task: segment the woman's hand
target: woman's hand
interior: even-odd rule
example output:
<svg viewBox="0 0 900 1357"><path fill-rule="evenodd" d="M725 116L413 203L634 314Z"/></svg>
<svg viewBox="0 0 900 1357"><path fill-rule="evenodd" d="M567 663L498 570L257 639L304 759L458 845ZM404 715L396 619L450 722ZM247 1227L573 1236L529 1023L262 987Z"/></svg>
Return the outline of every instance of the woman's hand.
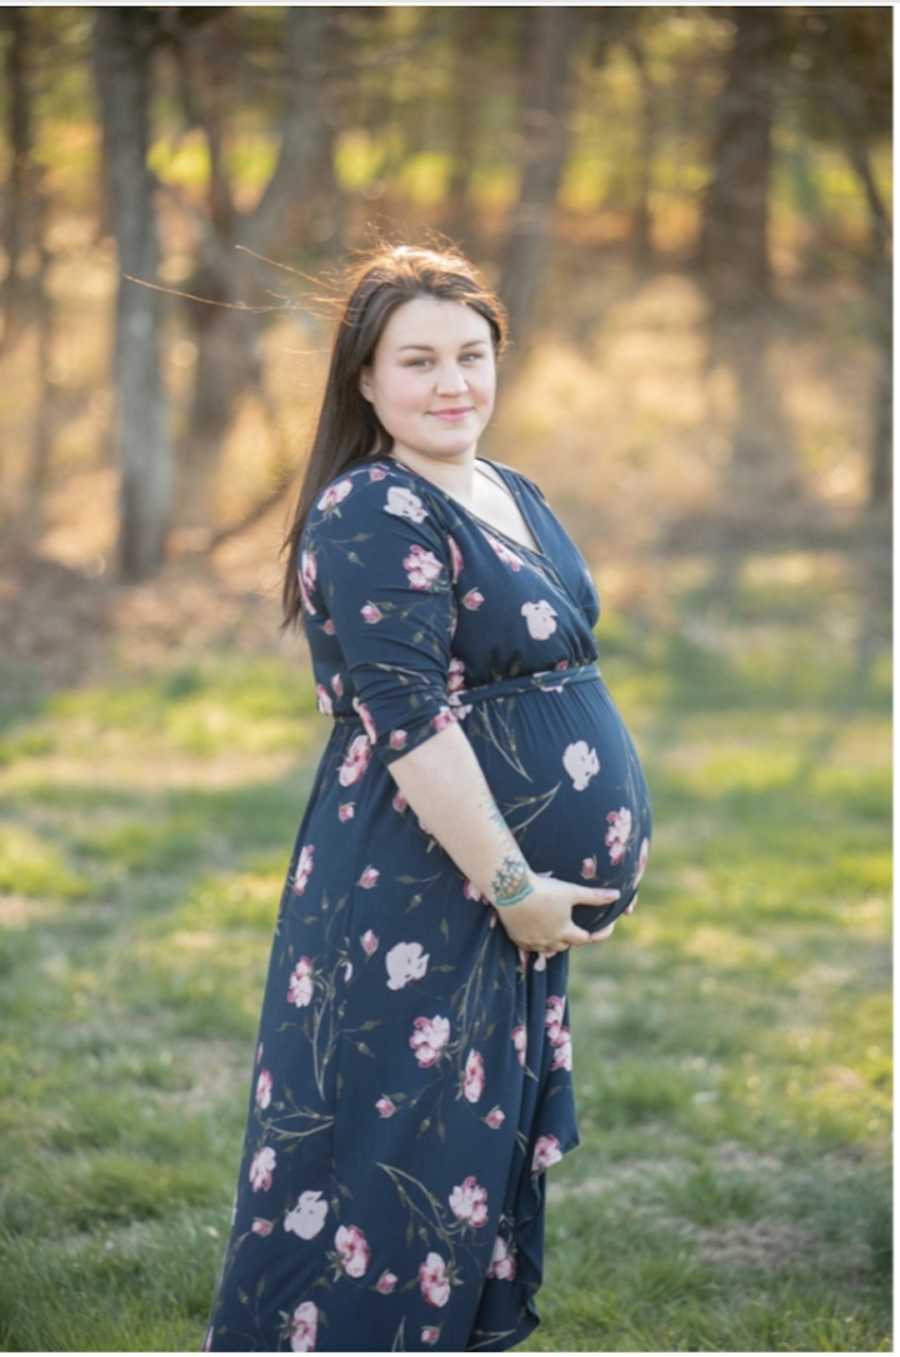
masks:
<svg viewBox="0 0 900 1357"><path fill-rule="evenodd" d="M619 898L620 892L614 889L600 888L531 873L532 892L518 904L498 907L496 911L510 938L518 946L550 956L568 946L577 946L600 940L610 935L615 923L593 934L575 924L572 918L572 908L578 904L605 906Z"/></svg>

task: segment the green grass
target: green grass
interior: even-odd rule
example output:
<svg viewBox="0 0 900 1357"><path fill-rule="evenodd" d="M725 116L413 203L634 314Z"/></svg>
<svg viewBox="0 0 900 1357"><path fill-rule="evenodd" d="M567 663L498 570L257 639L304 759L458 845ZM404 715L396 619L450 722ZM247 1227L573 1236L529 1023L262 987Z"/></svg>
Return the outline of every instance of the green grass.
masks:
<svg viewBox="0 0 900 1357"><path fill-rule="evenodd" d="M742 643L711 652L682 635L642 637L619 618L604 618L598 633L604 675L642 753L654 802L654 850L636 914L621 921L610 943L572 955L571 988L581 1147L550 1170L542 1323L521 1351L887 1351L891 1349L890 1006L890 679L884 661L864 686L801 625L811 600L778 592L767 633L759 594L748 590L734 610ZM327 727L315 717L312 690L288 664L211 656L208 664L118 677L103 685L3 707L0 746L0 1132L12 1171L0 1189L0 1337L6 1350L198 1350L226 1234L264 971L284 872Z"/></svg>

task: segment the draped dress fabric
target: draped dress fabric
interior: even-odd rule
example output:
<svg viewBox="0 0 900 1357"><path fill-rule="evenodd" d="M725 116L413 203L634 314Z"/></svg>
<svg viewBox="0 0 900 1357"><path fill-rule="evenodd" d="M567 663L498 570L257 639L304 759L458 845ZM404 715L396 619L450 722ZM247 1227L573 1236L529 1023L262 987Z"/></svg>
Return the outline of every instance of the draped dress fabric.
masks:
<svg viewBox="0 0 900 1357"><path fill-rule="evenodd" d="M613 906L575 906L575 922L595 930L618 916L633 899L646 866L652 830L650 798L636 749L601 675L593 631L600 614L599 598L584 559L533 480L503 463L485 460L515 500L539 548L521 546L428 479L389 457L360 461L325 486L308 515L296 557L319 711L333 720L297 834L279 907L251 1068L246 1128L227 1244L218 1276L204 1349L254 1351L501 1351L521 1343L541 1321L534 1299L543 1275L546 1170L580 1143L574 1098L567 950L549 958L514 945L495 909L458 867L400 792L389 765L455 721L462 724L501 812L534 872L622 891Z"/></svg>

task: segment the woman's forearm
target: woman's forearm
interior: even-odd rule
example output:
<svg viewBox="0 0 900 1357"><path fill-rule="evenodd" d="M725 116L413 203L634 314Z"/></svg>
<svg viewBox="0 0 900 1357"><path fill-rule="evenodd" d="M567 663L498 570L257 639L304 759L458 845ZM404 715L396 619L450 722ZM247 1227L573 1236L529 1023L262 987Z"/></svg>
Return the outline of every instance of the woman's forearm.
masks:
<svg viewBox="0 0 900 1357"><path fill-rule="evenodd" d="M387 766L425 830L433 835L477 890L497 907L518 903L532 893L531 870L500 811L469 740L460 725L455 722Z"/></svg>

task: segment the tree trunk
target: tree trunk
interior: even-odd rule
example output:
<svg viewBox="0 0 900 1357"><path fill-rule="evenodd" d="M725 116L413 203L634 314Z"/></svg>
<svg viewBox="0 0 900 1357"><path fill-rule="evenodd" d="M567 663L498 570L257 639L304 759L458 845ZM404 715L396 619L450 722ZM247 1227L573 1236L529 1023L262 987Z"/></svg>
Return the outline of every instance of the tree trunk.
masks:
<svg viewBox="0 0 900 1357"><path fill-rule="evenodd" d="M0 294L3 318L3 328L0 353L8 351L22 326L22 307L25 291L18 268L26 231L25 221L31 164L31 131L27 84L28 55L27 28L28 18L26 8L16 7L5 11L2 22L7 34L4 55L4 72L6 79L6 130L10 159L3 217L2 240L6 261L6 270Z"/></svg>
<svg viewBox="0 0 900 1357"><path fill-rule="evenodd" d="M699 263L709 289L721 304L741 306L752 300L757 304L769 294L771 283L768 247L768 205L771 164L771 134L773 115L773 82L777 13L767 7L733 7L734 38L727 60L717 108L711 174L705 193L699 248Z"/></svg>
<svg viewBox="0 0 900 1357"><path fill-rule="evenodd" d="M528 53L524 79L525 107L523 111L523 168L518 202L512 213L499 290L508 311L512 344L511 355L518 359L527 351L530 325L532 321L556 205L556 200L569 146L568 112L570 101L571 66L574 49L584 19L578 7L540 7L522 10Z"/></svg>
<svg viewBox="0 0 900 1357"><path fill-rule="evenodd" d="M115 325L116 444L120 468L120 520L117 550L119 574L126 580L140 580L162 564L170 520L172 489L172 454L167 424L167 405L160 372L160 292L127 279L125 273L152 283L156 280L159 252L152 183L146 164L149 135L152 46L157 16L123 7L96 9L93 52L102 123L104 166L110 220L115 234L120 269Z"/></svg>

